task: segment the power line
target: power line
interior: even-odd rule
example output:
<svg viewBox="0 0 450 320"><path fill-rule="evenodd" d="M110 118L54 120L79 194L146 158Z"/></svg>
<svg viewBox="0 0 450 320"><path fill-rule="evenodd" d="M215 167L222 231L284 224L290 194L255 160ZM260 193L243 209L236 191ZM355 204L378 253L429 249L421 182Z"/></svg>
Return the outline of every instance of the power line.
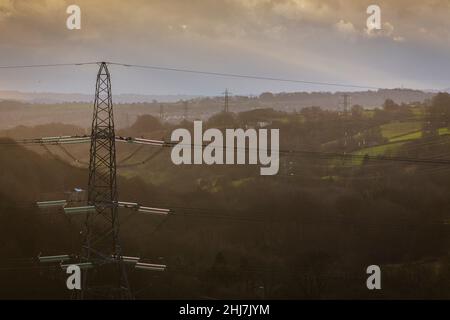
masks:
<svg viewBox="0 0 450 320"><path fill-rule="evenodd" d="M69 63L49 64L40 64L20 65L8 65L0 66L0 69L15 69L36 68L57 67L75 66L92 65L97 65L100 63L98 62L83 62L79 63Z"/></svg>
<svg viewBox="0 0 450 320"><path fill-rule="evenodd" d="M167 207L170 208L170 213L167 217L184 217L189 216L201 218L210 218L237 221L243 221L261 223L265 223L270 221L266 218L257 217L263 215L272 210L268 210L267 212L259 210L254 210L250 208L237 210L235 208L233 211L239 214L231 214L225 209L220 209L212 207L202 207L174 206L168 206L167 204L155 203L155 206ZM415 221L408 222L408 220L403 218L395 221L382 221L378 222L374 221L353 221L345 219L341 216L324 216L314 217L299 217L299 219L302 223L309 224L321 224L323 225L338 224L354 225L360 222L366 225L375 226L389 226L402 228L405 226L422 226L441 225L450 226L445 220L438 220L414 222ZM22 205L8 205L7 208L36 208L34 204L24 201L15 202ZM249 213L256 215L256 217L249 215ZM246 215L241 215L241 213L246 213Z"/></svg>
<svg viewBox="0 0 450 320"><path fill-rule="evenodd" d="M147 65L131 64L115 62L104 62L108 65L112 65L135 68L156 70L161 71L165 71L196 74L211 76L222 77L241 78L259 80L295 83L340 87L366 89L373 89L378 90L384 88L380 87L333 82L313 81L308 80L292 79L270 76L264 76L244 74L229 73L182 68L168 67L152 65ZM102 63L98 61L96 62L63 63L47 64L12 65L6 65L0 66L0 69L21 69L36 68L59 67L93 65L98 65Z"/></svg>
<svg viewBox="0 0 450 320"><path fill-rule="evenodd" d="M134 150L129 154L122 159L118 161L118 165L119 165L134 157L140 150L144 148L144 145L142 145L140 146Z"/></svg>
<svg viewBox="0 0 450 320"><path fill-rule="evenodd" d="M123 164L123 162L117 165L117 168L126 168L138 166L146 164L148 162L156 157L160 154L161 154L164 149L162 148L157 151L153 153L149 156L143 160L138 162L127 164Z"/></svg>
<svg viewBox="0 0 450 320"><path fill-rule="evenodd" d="M327 159L341 158L346 159L366 160L385 161L402 162L423 164L450 165L450 159L441 159L419 158L405 157L383 156L371 156L367 154L361 154L339 153L316 151L304 150L286 149L279 150L279 154L292 155L300 155L305 157L309 157ZM172 147L179 144L179 145L190 146L195 148L200 147L202 148L207 146L207 144L196 145L194 144L181 144L174 142L165 142L164 147ZM249 151L253 150L258 151L258 149L250 148L246 147L242 149L236 146L232 149L237 150L242 150ZM226 145L223 149L227 149Z"/></svg>
<svg viewBox="0 0 450 320"><path fill-rule="evenodd" d="M198 74L212 76L224 77L239 78L260 80L273 81L284 82L297 83L317 85L328 86L345 87L349 88L370 89L374 89L378 90L383 88L379 87L350 84L339 83L335 82L326 82L303 80L282 78L278 77L264 76L253 75L232 73L226 73L220 72L189 69L148 65L128 64L124 63L112 62L106 62L110 65L113 65L134 68L149 69L154 70Z"/></svg>
<svg viewBox="0 0 450 320"><path fill-rule="evenodd" d="M153 153L143 160L132 163L126 164L125 162L130 159L134 157L145 145L140 145L136 150L132 151L129 155L125 157L117 163L117 168L126 168L138 166L143 165L153 159L164 151L164 148L159 149L157 152ZM84 164L88 164L88 163L78 159L66 149L62 145L58 145L63 151L67 155L76 163ZM38 146L44 147L48 153L54 157L57 160L64 161L58 157L49 150L45 144L41 144ZM316 166L323 167L325 164L316 163L312 163L311 166ZM353 167L353 165L349 164L342 164L338 167ZM376 164L367 164L365 166L373 166ZM450 153L445 153L440 156L445 156Z"/></svg>
<svg viewBox="0 0 450 320"><path fill-rule="evenodd" d="M400 162L431 165L450 165L450 159L421 158L392 156L384 156L380 155L376 156L372 156L367 154L338 153L306 150L282 149L278 153L289 156L299 156L323 159L334 159L339 158L343 159L362 160L381 161ZM67 138L63 138L61 142L56 139L30 139L14 142L0 142L0 145L14 145L18 146L19 144L30 145L36 145L41 146L46 144L53 145L60 143L66 144L79 143L86 143L90 141L86 137L73 139L71 136ZM116 141L121 141L129 143L146 144L153 146L166 147L170 148L177 144L197 148L202 148L207 146L207 144L196 145L194 144L180 144L176 142L171 142L155 140L148 140L152 143L145 143L122 137L116 137ZM255 151L256 149L245 147L244 148L235 146L233 150ZM146 160L137 164L142 164L148 161Z"/></svg>

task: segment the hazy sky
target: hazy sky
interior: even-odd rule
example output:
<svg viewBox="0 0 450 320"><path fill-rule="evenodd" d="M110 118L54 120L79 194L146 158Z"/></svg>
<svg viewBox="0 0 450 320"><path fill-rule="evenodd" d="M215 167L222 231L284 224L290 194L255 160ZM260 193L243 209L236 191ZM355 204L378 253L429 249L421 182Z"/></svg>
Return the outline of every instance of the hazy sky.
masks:
<svg viewBox="0 0 450 320"><path fill-rule="evenodd" d="M328 82L339 82L380 87L450 88L450 0L393 0L389 1L315 0L82 0L0 0L0 65L12 65L93 61L112 61L233 73L239 73ZM113 80L113 89L115 93L184 94L220 94L226 86L234 93L258 93L268 91L336 90L329 87L250 80L241 80L145 70L134 70L115 66L111 68ZM95 80L96 66L53 69L25 70L0 70L0 90L75 92L92 93ZM378 32L366 31L367 6L371 4L378 4L381 8L382 30ZM81 7L81 30L66 30L67 8L72 3Z"/></svg>

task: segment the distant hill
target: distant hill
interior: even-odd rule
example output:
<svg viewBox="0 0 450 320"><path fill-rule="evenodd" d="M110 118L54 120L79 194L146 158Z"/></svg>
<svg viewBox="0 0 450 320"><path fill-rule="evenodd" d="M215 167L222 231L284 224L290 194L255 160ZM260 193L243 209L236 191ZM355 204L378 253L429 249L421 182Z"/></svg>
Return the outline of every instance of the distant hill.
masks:
<svg viewBox="0 0 450 320"><path fill-rule="evenodd" d="M88 103L92 102L94 98L94 94L66 93L38 92L3 91L0 91L0 100L14 100L24 102L42 104L49 104L73 102L81 102ZM114 96L114 103L138 103L158 101L159 102L175 102L181 100L189 100L199 97L192 95L150 95L128 94L118 94Z"/></svg>
<svg viewBox="0 0 450 320"><path fill-rule="evenodd" d="M3 130L21 126L34 126L52 123L68 124L85 129L91 125L92 117L92 97L87 95L46 93L25 93L10 91L0 91L0 126ZM130 127L140 115L151 115L159 118L161 109L163 111L164 121L175 123L183 119L185 110L183 100L188 101L188 120L207 119L223 110L224 96L206 97L193 97L179 95L167 96L143 96L129 94L131 95L114 95L113 99L115 107L114 111L116 128L120 129ZM265 92L258 96L231 96L229 102L229 110L234 113L260 109L272 109L286 112L299 111L304 108L314 106L331 110L342 109L343 96L344 92L298 92L276 93ZM406 89L384 89L373 91L345 92L349 95L349 107L356 104L368 109L381 107L387 98L399 104L422 103L432 98L437 93ZM176 100L173 102L163 102L163 110L159 102L138 102L146 99L151 100L151 98L168 99ZM82 100L83 98L88 102L69 102L69 100ZM120 102L126 100L131 102L126 103ZM65 102L51 102L49 101L67 101Z"/></svg>
<svg viewBox="0 0 450 320"><path fill-rule="evenodd" d="M360 105L366 108L370 108L381 107L386 99L390 99L399 104L404 103L423 102L433 97L436 92L427 92L418 90L404 89L382 89L374 91L344 92L304 92L282 93L273 94L269 92L261 94L259 97L260 102L265 104L270 103L274 109L296 109L313 106L319 106L325 109L336 109L342 106L344 93L349 94L349 106L356 104Z"/></svg>
<svg viewBox="0 0 450 320"><path fill-rule="evenodd" d="M450 88L444 88L446 89L437 90L433 89L423 90L426 92L434 93L443 92L450 93Z"/></svg>
<svg viewBox="0 0 450 320"><path fill-rule="evenodd" d="M298 92L276 93L265 92L256 98L262 103L274 103L273 108L282 107L291 107L299 108L313 106L320 106L327 109L336 109L342 101L342 96L344 92ZM439 91L429 90L424 91L407 89L383 89L375 91L346 92L350 95L350 105L358 104L368 108L381 106L386 99L391 99L398 103L422 102L430 98ZM12 100L29 103L40 104L77 103L92 103L94 94L65 93L39 92L0 91L0 100ZM135 103L144 103L159 102L172 103L184 100L195 100L201 103L214 101L223 97L206 97L191 95L151 95L129 94L115 94L113 100L116 104ZM233 97L239 101L239 98L248 99L248 97Z"/></svg>

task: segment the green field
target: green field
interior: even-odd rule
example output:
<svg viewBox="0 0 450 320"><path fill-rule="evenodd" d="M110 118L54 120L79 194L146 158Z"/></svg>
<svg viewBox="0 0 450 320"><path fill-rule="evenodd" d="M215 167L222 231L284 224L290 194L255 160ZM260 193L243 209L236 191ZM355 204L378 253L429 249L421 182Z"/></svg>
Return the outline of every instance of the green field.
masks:
<svg viewBox="0 0 450 320"><path fill-rule="evenodd" d="M383 137L387 138L391 142L396 142L390 139L396 139L402 136L411 134L419 132L422 128L422 122L418 121L411 121L407 122L395 122L387 124L380 126Z"/></svg>
<svg viewBox="0 0 450 320"><path fill-rule="evenodd" d="M394 137L390 139L389 140L390 143L414 140L422 138L422 130L418 131L417 131Z"/></svg>
<svg viewBox="0 0 450 320"><path fill-rule="evenodd" d="M397 143L391 143L380 145L375 146L367 148L361 149L353 153L353 154L358 155L365 155L374 156L383 155L389 153L395 152L400 146L404 144L404 142L399 142Z"/></svg>
<svg viewBox="0 0 450 320"><path fill-rule="evenodd" d="M446 135L450 134L450 132L449 128L442 128L438 129L439 136L440 135Z"/></svg>

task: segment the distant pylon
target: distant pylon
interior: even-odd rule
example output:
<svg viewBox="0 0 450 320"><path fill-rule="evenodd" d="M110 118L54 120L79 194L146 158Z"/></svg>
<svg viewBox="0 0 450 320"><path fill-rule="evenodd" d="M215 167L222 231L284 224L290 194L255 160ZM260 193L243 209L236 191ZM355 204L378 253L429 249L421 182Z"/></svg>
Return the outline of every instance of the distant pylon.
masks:
<svg viewBox="0 0 450 320"><path fill-rule="evenodd" d="M345 92L342 96L343 100L343 110L344 114L347 114L349 110L350 95L346 93Z"/></svg>
<svg viewBox="0 0 450 320"><path fill-rule="evenodd" d="M183 119L186 120L187 120L188 116L188 103L187 101L183 101L184 111Z"/></svg>
<svg viewBox="0 0 450 320"><path fill-rule="evenodd" d="M164 105L162 104L160 104L160 110L159 114L160 120L164 120Z"/></svg>
<svg viewBox="0 0 450 320"><path fill-rule="evenodd" d="M227 88L223 94L224 94L224 112L227 113L229 112L229 95L230 93Z"/></svg>
<svg viewBox="0 0 450 320"><path fill-rule="evenodd" d="M349 108L350 95L346 93L345 92L342 96L343 100L342 105L343 103L343 114L345 118L346 118L348 114ZM347 147L349 143L349 136L348 127L347 123L344 123L344 147Z"/></svg>
<svg viewBox="0 0 450 320"><path fill-rule="evenodd" d="M122 260L121 247L119 239L118 206L118 198L116 174L116 159L115 134L110 74L106 63L102 62L97 76L91 137L88 192L88 206L95 206L95 211L87 213L83 234L84 238L80 261L92 263L94 267L92 271L88 269L83 270L83 283L80 298L84 299L101 298L126 299L132 298L124 264Z"/></svg>

